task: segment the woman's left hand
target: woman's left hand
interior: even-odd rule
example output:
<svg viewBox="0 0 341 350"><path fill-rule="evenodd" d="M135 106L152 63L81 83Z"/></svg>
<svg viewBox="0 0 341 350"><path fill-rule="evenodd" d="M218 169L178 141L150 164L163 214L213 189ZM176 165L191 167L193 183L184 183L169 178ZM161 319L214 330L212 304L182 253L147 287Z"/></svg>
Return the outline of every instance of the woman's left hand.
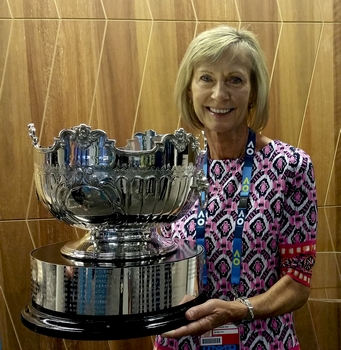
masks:
<svg viewBox="0 0 341 350"><path fill-rule="evenodd" d="M194 307L193 307L186 311L185 317L192 322L175 330L170 331L162 334L163 337L172 338L180 338L189 335L201 335L219 326L241 319L245 316L247 311L246 306L237 301L230 302L217 299L211 299L202 304Z"/></svg>
<svg viewBox="0 0 341 350"><path fill-rule="evenodd" d="M247 306L238 301L225 301L218 299L211 299L202 304L188 309L185 315L188 320L193 321L188 324L175 330L164 333L163 337L178 338L189 335L201 335L217 327L225 324L243 320L247 316L248 310ZM281 278L266 292L250 298L249 299L253 306L253 311L256 318L266 318L273 317L294 311L304 305L309 296L310 288L296 281L287 274Z"/></svg>

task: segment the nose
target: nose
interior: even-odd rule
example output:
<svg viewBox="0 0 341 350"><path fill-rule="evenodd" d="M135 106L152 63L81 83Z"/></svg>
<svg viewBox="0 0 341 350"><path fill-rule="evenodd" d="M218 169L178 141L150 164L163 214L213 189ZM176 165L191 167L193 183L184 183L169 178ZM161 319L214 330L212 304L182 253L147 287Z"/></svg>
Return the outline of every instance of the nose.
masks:
<svg viewBox="0 0 341 350"><path fill-rule="evenodd" d="M228 90L228 88L224 82L217 82L214 86L212 92L212 98L218 101L224 100L230 98L230 94Z"/></svg>

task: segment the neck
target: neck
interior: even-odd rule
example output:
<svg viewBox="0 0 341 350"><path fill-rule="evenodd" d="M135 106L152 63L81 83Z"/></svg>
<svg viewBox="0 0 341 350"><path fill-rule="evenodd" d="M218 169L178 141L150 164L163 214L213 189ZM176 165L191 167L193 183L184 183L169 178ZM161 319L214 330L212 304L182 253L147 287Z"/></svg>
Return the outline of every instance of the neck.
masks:
<svg viewBox="0 0 341 350"><path fill-rule="evenodd" d="M213 132L215 133L210 132L206 133L206 136L209 148L210 158L219 160L226 159L236 159L244 156L248 137L248 127L235 131L232 133L224 133L224 134Z"/></svg>

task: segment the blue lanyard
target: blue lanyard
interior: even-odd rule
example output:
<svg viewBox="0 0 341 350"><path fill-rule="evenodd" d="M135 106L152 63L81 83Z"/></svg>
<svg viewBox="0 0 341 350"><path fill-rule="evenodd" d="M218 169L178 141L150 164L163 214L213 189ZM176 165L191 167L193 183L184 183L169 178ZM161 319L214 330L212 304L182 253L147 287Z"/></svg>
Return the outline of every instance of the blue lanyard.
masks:
<svg viewBox="0 0 341 350"><path fill-rule="evenodd" d="M242 179L242 186L238 208L238 213L233 243L232 271L231 276L231 282L234 286L239 285L240 280L240 276L242 256L242 235L245 219L247 212L247 201L249 196L253 161L255 150L255 133L249 129L248 139L246 148ZM206 260L205 237L206 215L206 210L203 210L199 205L196 223L196 242L204 247L204 257L205 261L203 269L203 284L207 285L207 265ZM204 161L204 172L207 178L208 176L208 165L207 152ZM205 193L201 193L204 200Z"/></svg>
<svg viewBox="0 0 341 350"><path fill-rule="evenodd" d="M199 203L198 209L198 213L196 223L196 242L203 247L204 251L204 260L202 278L203 285L207 285L207 261L206 257L205 238L206 215L206 210L203 210ZM207 151L204 158L204 165L203 169L206 177L207 179L208 171L208 162ZM201 194L202 198L202 203L205 203L205 198L206 194L203 190Z"/></svg>

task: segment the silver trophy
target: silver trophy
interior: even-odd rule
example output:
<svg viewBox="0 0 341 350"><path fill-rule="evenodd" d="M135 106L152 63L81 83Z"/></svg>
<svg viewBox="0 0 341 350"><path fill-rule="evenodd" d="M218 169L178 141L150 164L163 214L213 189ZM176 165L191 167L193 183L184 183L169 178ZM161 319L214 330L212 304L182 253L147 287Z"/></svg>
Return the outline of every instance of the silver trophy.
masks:
<svg viewBox="0 0 341 350"><path fill-rule="evenodd" d="M109 340L133 338L161 333L188 323L184 315L187 309L204 301L205 295L202 280L204 261L204 249L192 241L175 240L160 235L160 226L171 223L182 217L197 200L204 207L208 184L203 172L204 152L200 151L200 145L198 139L181 129L172 134L159 135L153 130L135 134L125 147L116 147L115 140L109 139L103 130L94 130L84 124L60 131L52 146L44 148L40 146L34 125L29 123L29 132L34 148L34 172L37 195L39 199L55 217L69 225L86 230L85 236L78 240L58 243L36 249L31 254L31 300L21 313L22 321L29 329L46 335L71 339L96 340Z"/></svg>

